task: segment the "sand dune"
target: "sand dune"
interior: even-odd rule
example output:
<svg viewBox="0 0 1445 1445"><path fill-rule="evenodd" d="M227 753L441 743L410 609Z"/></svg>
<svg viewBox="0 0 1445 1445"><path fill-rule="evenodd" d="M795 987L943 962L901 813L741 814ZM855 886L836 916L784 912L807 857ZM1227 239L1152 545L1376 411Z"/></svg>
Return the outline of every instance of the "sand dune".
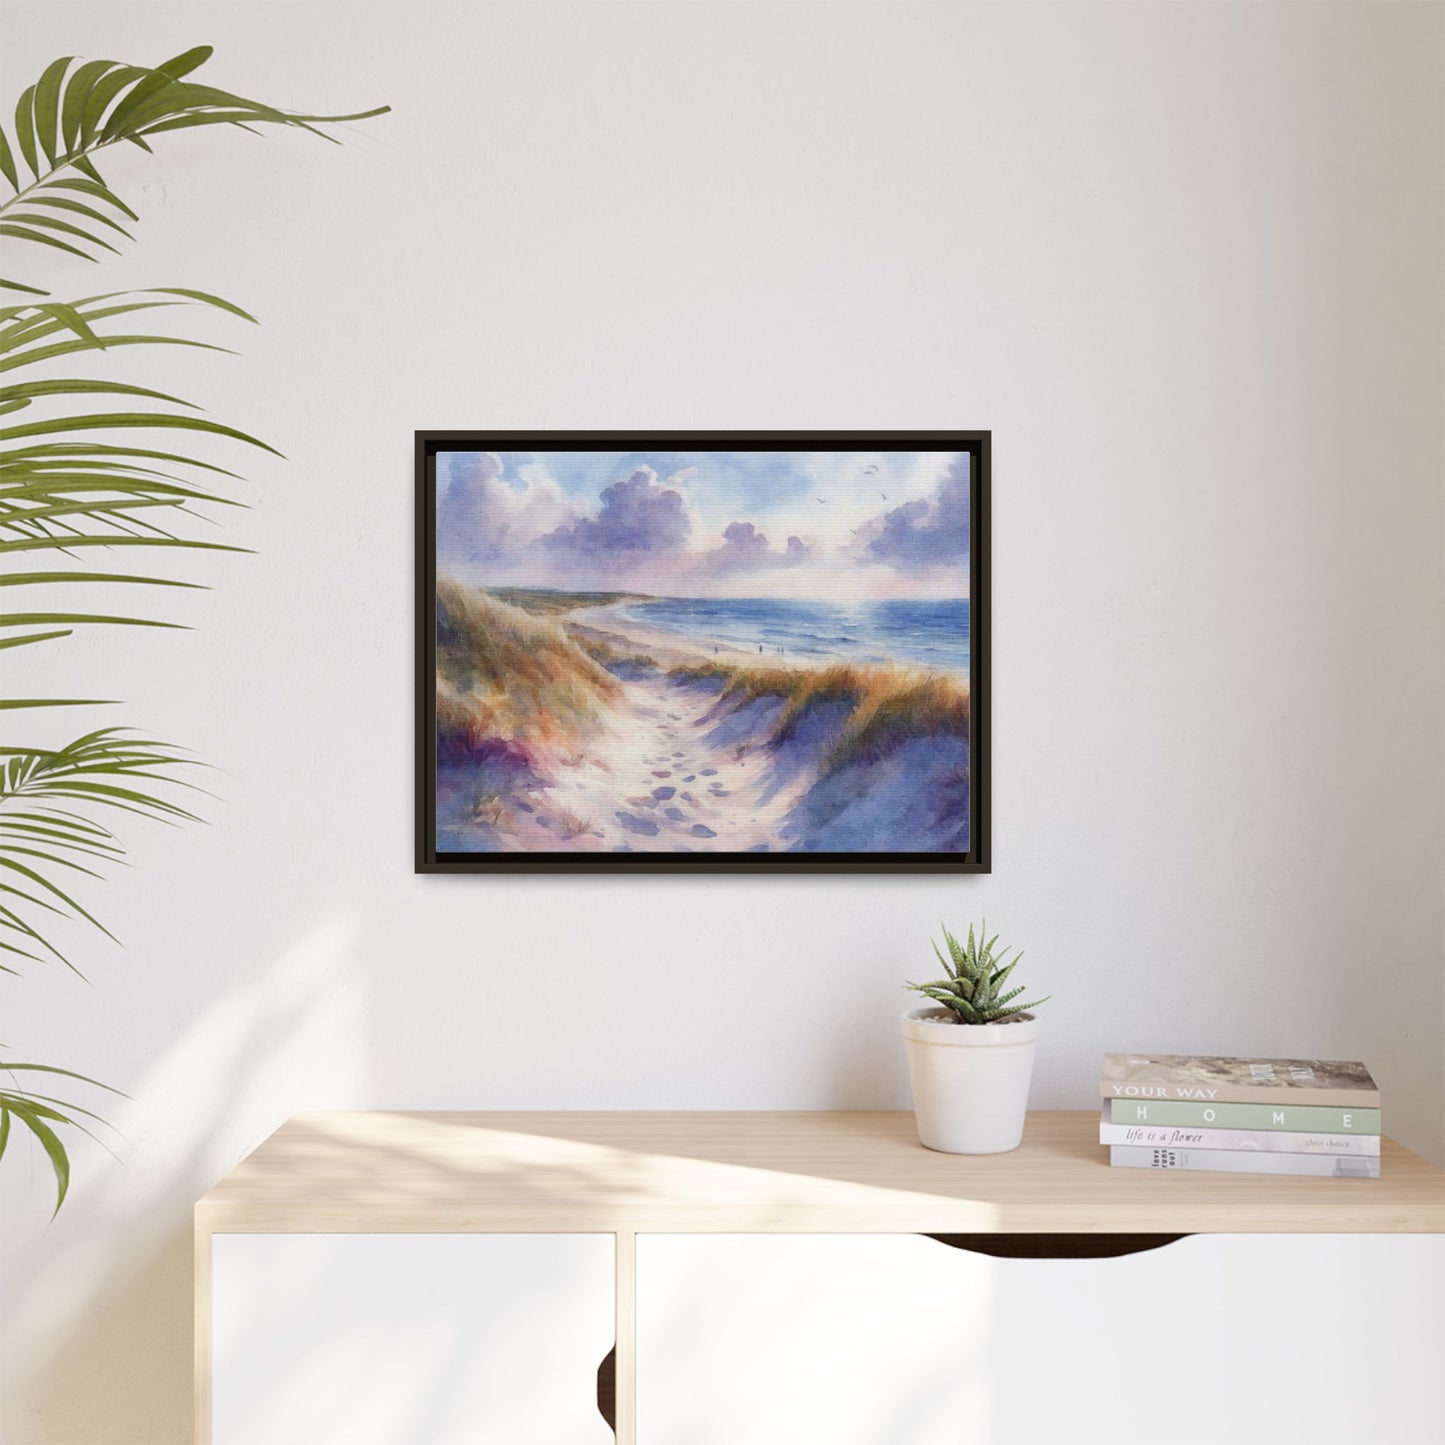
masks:
<svg viewBox="0 0 1445 1445"><path fill-rule="evenodd" d="M639 627L608 607L560 609L548 595L542 617L516 605L525 594L500 601L446 583L439 591L440 625L450 644L439 652L439 696L447 700L445 747L439 747L438 842L441 851L959 851L967 848L968 786L967 696L955 680L915 668L858 666L752 657L736 648Z"/></svg>

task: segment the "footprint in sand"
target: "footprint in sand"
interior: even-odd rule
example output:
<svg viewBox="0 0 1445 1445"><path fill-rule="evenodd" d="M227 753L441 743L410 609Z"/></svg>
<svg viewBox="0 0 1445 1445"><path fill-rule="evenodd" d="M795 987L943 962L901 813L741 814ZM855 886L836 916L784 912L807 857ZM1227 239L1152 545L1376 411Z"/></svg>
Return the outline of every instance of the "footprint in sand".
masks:
<svg viewBox="0 0 1445 1445"><path fill-rule="evenodd" d="M692 836L702 838L713 838L717 836L716 832L705 825L700 824L694 824L690 831Z"/></svg>
<svg viewBox="0 0 1445 1445"><path fill-rule="evenodd" d="M690 783L696 780L696 774L691 774L686 776L681 780L685 783Z"/></svg>
<svg viewBox="0 0 1445 1445"><path fill-rule="evenodd" d="M679 795L681 800L692 804L696 804L696 799L694 795L689 792L684 792Z"/></svg>
<svg viewBox="0 0 1445 1445"><path fill-rule="evenodd" d="M687 820L687 815L681 808L675 807L670 807L664 810L664 815L671 820L679 822L683 822Z"/></svg>
<svg viewBox="0 0 1445 1445"><path fill-rule="evenodd" d="M672 776L671 770L654 770L652 776L659 778L667 778Z"/></svg>
<svg viewBox="0 0 1445 1445"><path fill-rule="evenodd" d="M640 818L624 811L617 811L615 816L623 829L631 833L642 836L656 836L659 830L658 825L650 819ZM630 850L625 844L621 849L615 851Z"/></svg>
<svg viewBox="0 0 1445 1445"><path fill-rule="evenodd" d="M705 768L700 770L701 775L707 777L716 775L718 771L716 768Z"/></svg>
<svg viewBox="0 0 1445 1445"><path fill-rule="evenodd" d="M657 800L664 801L671 799L675 794L676 790L673 786L663 786L654 789L652 793L652 797Z"/></svg>

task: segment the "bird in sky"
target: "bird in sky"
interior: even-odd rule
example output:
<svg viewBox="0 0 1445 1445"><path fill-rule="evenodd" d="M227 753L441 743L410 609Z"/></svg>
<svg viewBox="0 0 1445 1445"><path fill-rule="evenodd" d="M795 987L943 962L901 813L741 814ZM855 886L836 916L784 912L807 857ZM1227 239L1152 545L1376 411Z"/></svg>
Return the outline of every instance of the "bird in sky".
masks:
<svg viewBox="0 0 1445 1445"><path fill-rule="evenodd" d="M820 497L816 498L816 499L820 505L826 504L826 499Z"/></svg>
<svg viewBox="0 0 1445 1445"><path fill-rule="evenodd" d="M869 465L865 470L865 475L876 474L879 469L877 465Z"/></svg>
<svg viewBox="0 0 1445 1445"><path fill-rule="evenodd" d="M888 494L884 493L879 493L884 500L888 500Z"/></svg>

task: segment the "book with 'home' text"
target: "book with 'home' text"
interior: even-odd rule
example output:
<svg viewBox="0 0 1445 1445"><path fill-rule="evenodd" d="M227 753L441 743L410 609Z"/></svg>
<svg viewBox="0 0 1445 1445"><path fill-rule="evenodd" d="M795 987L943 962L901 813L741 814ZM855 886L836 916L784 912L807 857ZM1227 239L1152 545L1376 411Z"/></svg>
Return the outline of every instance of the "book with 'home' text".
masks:
<svg viewBox="0 0 1445 1445"><path fill-rule="evenodd" d="M1110 1119L1113 1124L1159 1125L1189 1127L1221 1127L1343 1134L1380 1134L1381 1114L1378 1108L1343 1108L1319 1106L1138 1100L1116 1098L1109 1101Z"/></svg>

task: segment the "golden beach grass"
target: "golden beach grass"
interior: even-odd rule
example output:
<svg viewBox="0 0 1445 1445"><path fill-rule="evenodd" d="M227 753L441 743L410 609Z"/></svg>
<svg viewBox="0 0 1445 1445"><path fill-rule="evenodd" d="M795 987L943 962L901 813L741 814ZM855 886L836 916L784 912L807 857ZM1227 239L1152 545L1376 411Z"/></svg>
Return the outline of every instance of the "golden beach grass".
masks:
<svg viewBox="0 0 1445 1445"><path fill-rule="evenodd" d="M553 752L590 734L605 708L622 700L626 686L606 668L623 664L656 671L675 682L720 684L716 703L740 707L761 699L782 699L783 708L756 745L785 743L802 717L818 706L838 704L843 721L819 762L825 774L853 762L881 758L913 738L969 735L969 696L966 683L950 675L897 663L779 665L745 657L659 665L643 643L615 633L567 629L566 614L593 604L604 605L624 594L570 594L499 588L492 594L444 579L438 583L437 718L439 732L479 741L488 737Z"/></svg>
<svg viewBox="0 0 1445 1445"><path fill-rule="evenodd" d="M784 741L800 717L816 704L839 703L849 709L842 729L823 761L827 771L863 758L880 756L912 738L945 734L968 736L970 699L966 685L946 675L897 664L838 664L824 667L794 668L736 663L702 662L673 668L668 675L678 681L723 682L720 700L742 705L763 698L783 698L785 705L769 741Z"/></svg>
<svg viewBox="0 0 1445 1445"><path fill-rule="evenodd" d="M576 645L559 623L546 615L531 614L476 589L442 579L437 584L437 722L439 732L553 747L576 740L596 722L600 708L621 698L622 685Z"/></svg>

